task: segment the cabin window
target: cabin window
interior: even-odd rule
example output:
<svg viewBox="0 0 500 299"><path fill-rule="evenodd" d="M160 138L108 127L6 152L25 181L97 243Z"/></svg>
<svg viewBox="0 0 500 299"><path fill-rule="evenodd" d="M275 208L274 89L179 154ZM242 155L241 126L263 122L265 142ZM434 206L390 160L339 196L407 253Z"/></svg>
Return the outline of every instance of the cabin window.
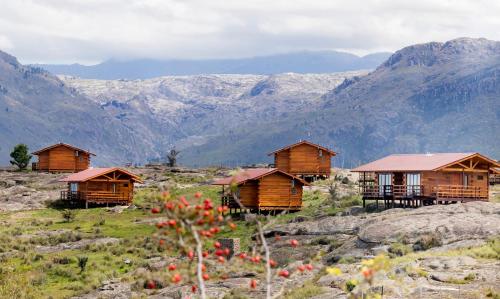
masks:
<svg viewBox="0 0 500 299"><path fill-rule="evenodd" d="M421 191L421 186L420 188L421 182L421 178L420 173L407 173L406 176L406 185L407 193L409 194L416 195L420 195Z"/></svg>
<svg viewBox="0 0 500 299"><path fill-rule="evenodd" d="M77 192L78 190L78 183L70 183L70 191L73 192Z"/></svg>
<svg viewBox="0 0 500 299"><path fill-rule="evenodd" d="M320 148L319 153L319 157L323 157L323 152Z"/></svg>
<svg viewBox="0 0 500 299"><path fill-rule="evenodd" d="M477 178L477 180L483 180L484 176L483 178L483 175L478 175Z"/></svg>
<svg viewBox="0 0 500 299"><path fill-rule="evenodd" d="M392 185L392 174L390 173L379 173L378 175L378 179L379 191L380 195L390 195L392 190L390 186Z"/></svg>
<svg viewBox="0 0 500 299"><path fill-rule="evenodd" d="M75 151L75 156L78 157L79 155L79 151Z"/></svg>
<svg viewBox="0 0 500 299"><path fill-rule="evenodd" d="M124 183L123 186L124 187L128 187L129 186L128 183Z"/></svg>
<svg viewBox="0 0 500 299"><path fill-rule="evenodd" d="M297 193L297 188L293 187L291 189L291 193L292 195L296 195Z"/></svg>
<svg viewBox="0 0 500 299"><path fill-rule="evenodd" d="M293 178L291 181L291 188L294 188L295 186L295 181Z"/></svg>
<svg viewBox="0 0 500 299"><path fill-rule="evenodd" d="M83 157L81 156L79 156L79 161L82 162L83 162Z"/></svg>

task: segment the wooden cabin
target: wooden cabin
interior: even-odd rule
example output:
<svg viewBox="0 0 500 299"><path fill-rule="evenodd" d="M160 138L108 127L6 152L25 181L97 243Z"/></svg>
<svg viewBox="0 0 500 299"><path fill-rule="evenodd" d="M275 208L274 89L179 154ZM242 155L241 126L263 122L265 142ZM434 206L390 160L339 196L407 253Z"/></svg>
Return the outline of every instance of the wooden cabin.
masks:
<svg viewBox="0 0 500 299"><path fill-rule="evenodd" d="M90 167L90 157L95 155L90 152L65 143L59 143L44 148L34 152L31 154L38 156L38 162L32 163L32 171L49 172L76 172L84 170Z"/></svg>
<svg viewBox="0 0 500 299"><path fill-rule="evenodd" d="M222 185L222 204L229 206L230 209L241 210L245 209L256 212L263 210L300 210L302 206L302 200L303 186L310 184L300 178L287 173L275 168L256 168L242 171L234 176L215 181L213 185ZM234 198L238 198L243 207L242 208Z"/></svg>
<svg viewBox="0 0 500 299"><path fill-rule="evenodd" d="M139 176L120 168L90 168L68 176L60 180L62 182L67 182L68 186L67 190L61 192L61 200L69 200L71 203L84 204L87 208L89 203L98 204L121 204L128 205L132 203L134 190L134 183L143 183Z"/></svg>
<svg viewBox="0 0 500 299"><path fill-rule="evenodd" d="M327 148L307 141L300 141L300 142L281 148L268 154L269 156L274 154L274 166L279 169L287 173L304 178L328 178L331 174L331 158L337 154L335 152Z"/></svg>
<svg viewBox="0 0 500 299"><path fill-rule="evenodd" d="M359 184L364 206L366 200L375 200L378 208L378 201L383 200L385 207L392 207L396 204L415 207L423 205L442 203L476 201L489 201L489 177L495 167L499 167L499 163L478 153L437 153L435 154L400 154L392 155L358 167L351 171L360 173Z"/></svg>

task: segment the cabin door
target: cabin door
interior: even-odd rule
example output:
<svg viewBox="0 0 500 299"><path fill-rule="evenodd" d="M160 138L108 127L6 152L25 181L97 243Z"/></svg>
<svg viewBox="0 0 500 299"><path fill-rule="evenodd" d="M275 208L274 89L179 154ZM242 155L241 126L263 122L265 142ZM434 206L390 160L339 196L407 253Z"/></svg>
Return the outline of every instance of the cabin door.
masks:
<svg viewBox="0 0 500 299"><path fill-rule="evenodd" d="M390 173L379 173L378 176L379 193L381 196L388 195L392 194L392 174Z"/></svg>
<svg viewBox="0 0 500 299"><path fill-rule="evenodd" d="M468 174L463 174L463 185L464 187L468 187L470 182L470 179Z"/></svg>
<svg viewBox="0 0 500 299"><path fill-rule="evenodd" d="M421 189L420 184L421 186L421 180L420 173L407 173L406 176L406 184L407 194L410 195L421 195Z"/></svg>

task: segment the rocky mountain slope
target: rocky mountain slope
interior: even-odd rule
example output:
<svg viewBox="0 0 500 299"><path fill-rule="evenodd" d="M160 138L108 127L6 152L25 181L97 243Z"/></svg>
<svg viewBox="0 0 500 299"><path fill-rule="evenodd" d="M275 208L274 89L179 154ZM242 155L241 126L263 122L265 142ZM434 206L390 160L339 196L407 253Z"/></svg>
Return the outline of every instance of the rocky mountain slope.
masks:
<svg viewBox="0 0 500 299"><path fill-rule="evenodd" d="M411 46L398 51L374 71L366 76L350 79L321 97L322 107L314 111L301 113L257 126L227 133L197 148L184 152L183 158L187 161L202 163L198 157L200 153L212 157L211 161L223 161L230 153L236 160L257 161L258 157L253 149L264 152L303 137L326 144L332 144L341 154L346 167L391 153L413 152L478 151L498 159L500 155L500 140L497 135L500 129L500 42L478 39L462 38L443 43L430 43Z"/></svg>
<svg viewBox="0 0 500 299"><path fill-rule="evenodd" d="M26 142L33 148L53 142L63 141L89 148L98 154L96 164L132 162L143 163L150 159L159 159L173 146L182 150L181 163L198 166L219 164L232 165L271 161L264 153L285 144L307 139L329 146L342 154L333 161L336 166L349 167L391 153L411 152L478 151L497 159L500 155L500 139L496 138L500 127L500 42L478 39L462 38L443 43L430 43L411 46L398 51L372 72L365 71L325 74L219 75L169 76L143 80L97 80L63 76L59 79L38 68L23 66L6 53L0 57L0 115L3 141L0 159L1 163L8 163L8 151L15 143Z"/></svg>
<svg viewBox="0 0 500 299"><path fill-rule="evenodd" d="M126 61L110 60L96 65L86 66L77 64L67 65L38 65L55 74L68 75L92 79L145 79L163 76L174 75L229 74L274 74L291 72L300 73L326 73L350 71L362 69L373 69L389 57L391 53L375 53L361 57L348 53L332 51L306 51L300 52L257 57L234 59L181 60L152 60L143 59Z"/></svg>
<svg viewBox="0 0 500 299"><path fill-rule="evenodd" d="M96 162L110 163L122 161L125 156L133 160L143 155L153 155L152 146L148 140L141 140L140 135L133 133L135 128L129 129L118 120L112 117L98 105L81 95L73 88L67 86L58 78L39 68L22 65L12 56L0 51L0 161L2 165L8 164L9 154L14 145L18 143L26 143L33 150L42 146L61 141L73 144L97 153Z"/></svg>

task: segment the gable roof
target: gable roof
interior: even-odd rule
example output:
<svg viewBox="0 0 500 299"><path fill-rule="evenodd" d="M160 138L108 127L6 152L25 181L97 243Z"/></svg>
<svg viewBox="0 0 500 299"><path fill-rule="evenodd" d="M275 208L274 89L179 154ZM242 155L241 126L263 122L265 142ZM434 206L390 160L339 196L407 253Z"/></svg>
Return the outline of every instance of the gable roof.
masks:
<svg viewBox="0 0 500 299"><path fill-rule="evenodd" d="M89 168L85 170L70 175L58 181L61 182L83 182L88 181L94 178L110 173L114 171L118 171L126 174L131 176L131 179L136 182L142 183L143 182L140 177L136 175L121 168L115 167L110 168Z"/></svg>
<svg viewBox="0 0 500 299"><path fill-rule="evenodd" d="M41 153L42 152L55 148L59 146L63 146L71 149L79 151L95 156L96 155L87 150L84 150L68 144L60 142L60 143L55 144L41 149L34 152L31 154L37 155Z"/></svg>
<svg viewBox="0 0 500 299"><path fill-rule="evenodd" d="M394 154L372 162L362 165L351 170L354 172L370 172L393 171L435 171L451 165L474 157L478 157L494 165L498 165L497 162L477 153L437 153L433 154Z"/></svg>
<svg viewBox="0 0 500 299"><path fill-rule="evenodd" d="M337 153L327 148L322 146L305 140L302 140L298 142L281 148L269 153L268 154L268 155L272 155L278 152L290 149L291 148L304 144L306 144L317 148L329 153L333 156L335 156Z"/></svg>
<svg viewBox="0 0 500 299"><path fill-rule="evenodd" d="M276 168L255 168L243 170L231 177L224 178L216 181L211 185L228 185L235 184L239 185L244 183L250 180L256 180L274 173L280 173L284 175L288 176L301 182L305 185L309 185L310 184L300 178L290 174L282 171Z"/></svg>

